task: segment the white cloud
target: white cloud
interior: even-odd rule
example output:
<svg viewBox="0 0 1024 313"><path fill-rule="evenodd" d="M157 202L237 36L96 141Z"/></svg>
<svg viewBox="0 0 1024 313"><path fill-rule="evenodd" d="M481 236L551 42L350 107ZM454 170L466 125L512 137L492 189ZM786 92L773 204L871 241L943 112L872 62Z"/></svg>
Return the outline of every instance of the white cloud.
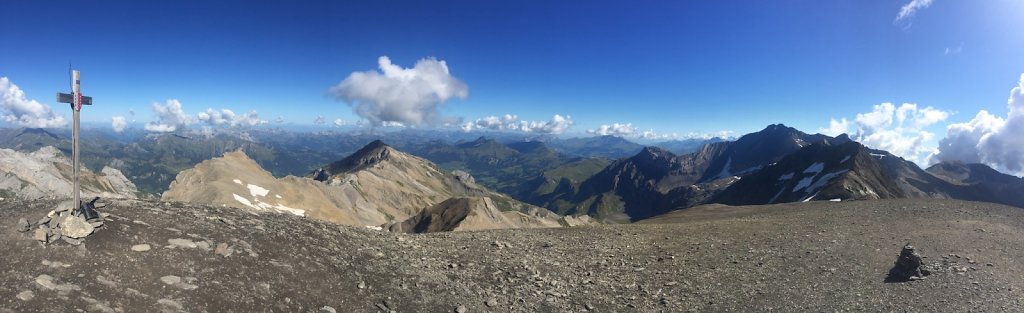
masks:
<svg viewBox="0 0 1024 313"><path fill-rule="evenodd" d="M924 9L928 7L932 4L933 0L913 0L901 7L900 11L894 21L897 24L906 22L909 27L909 19L913 17L917 11Z"/></svg>
<svg viewBox="0 0 1024 313"><path fill-rule="evenodd" d="M930 157L929 161L933 162L958 160L969 163L983 163L998 169L1016 173L1018 175L1024 174L1024 74L1022 74L1017 85L1011 91L1007 101L1008 113L1006 118L999 117L982 110L970 121L964 123L952 124L947 127L947 136L939 142L939 146L935 154Z"/></svg>
<svg viewBox="0 0 1024 313"><path fill-rule="evenodd" d="M240 115L235 114L232 110L228 109L215 110L209 107L206 112L201 112L196 115L198 120L206 123L210 126L243 127L252 127L269 123L268 121L260 119L257 112L253 111Z"/></svg>
<svg viewBox="0 0 1024 313"><path fill-rule="evenodd" d="M166 104L162 105L158 103L153 103L151 107L158 119L157 121L146 123L144 129L151 132L173 132L194 122L189 115L183 111L181 103L175 99L166 100Z"/></svg>
<svg viewBox="0 0 1024 313"><path fill-rule="evenodd" d="M661 133L650 130L643 131L629 123L615 123L611 124L604 124L592 129L588 129L587 133L600 136L610 135L621 137L649 140L674 140L697 139L707 140L713 138L729 138L733 132L731 131L721 131L708 133L700 132L693 132L685 134L673 133Z"/></svg>
<svg viewBox="0 0 1024 313"><path fill-rule="evenodd" d="M866 113L861 113L857 114L855 120L861 133L872 134L890 127L892 125L895 112L895 106L891 103L883 103L873 106L873 111ZM904 109L901 106L901 111Z"/></svg>
<svg viewBox="0 0 1024 313"><path fill-rule="evenodd" d="M488 116L477 120L471 123L470 129L476 128L479 129L502 130L508 129L515 126L514 124L518 123L519 119L517 115L513 114L506 114L500 117L496 116Z"/></svg>
<svg viewBox="0 0 1024 313"><path fill-rule="evenodd" d="M406 127L406 125L400 122L394 121L384 121L380 126L384 127L401 128Z"/></svg>
<svg viewBox="0 0 1024 313"><path fill-rule="evenodd" d="M50 106L41 103L35 100L28 99L23 91L6 77L0 77L0 119L17 125L22 127L39 128L52 128L63 127L67 125L66 119L61 115L57 115Z"/></svg>
<svg viewBox="0 0 1024 313"><path fill-rule="evenodd" d="M445 61L432 58L421 59L411 68L405 68L392 64L388 57L382 56L378 59L379 71L354 72L338 84L330 88L328 92L339 100L343 100L353 107L356 114L366 119L373 125L382 126L386 122L395 122L410 126L434 125L446 122L439 109L442 104L452 98L465 99L468 95L468 87L464 82L451 75Z"/></svg>
<svg viewBox="0 0 1024 313"><path fill-rule="evenodd" d="M829 126L828 128L820 128L817 132L830 136L838 136L845 133L849 133L849 129L850 125L849 121L845 118L838 120L834 119L830 119Z"/></svg>
<svg viewBox="0 0 1024 313"><path fill-rule="evenodd" d="M519 121L519 124L513 126L513 130L517 129L522 132L528 132L550 134L560 134L562 133L574 124L571 116L563 116L556 114L548 121Z"/></svg>
<svg viewBox="0 0 1024 313"><path fill-rule="evenodd" d="M322 125L326 124L326 118L323 116L318 115L315 119L314 122L315 125Z"/></svg>
<svg viewBox="0 0 1024 313"><path fill-rule="evenodd" d="M556 113L549 121L534 121L520 120L517 114L506 114L502 116L489 116L477 119L472 122L468 122L458 125L463 131L481 130L514 131L530 133L560 134L566 130L574 124L571 116L563 116Z"/></svg>
<svg viewBox="0 0 1024 313"><path fill-rule="evenodd" d="M519 124L513 130L518 130L522 132L526 132L550 134L561 134L575 123L569 115L563 116L556 114L548 121L519 121Z"/></svg>
<svg viewBox="0 0 1024 313"><path fill-rule="evenodd" d="M123 116L113 116L112 119L112 127L114 131L119 133L125 130L127 126L127 119Z"/></svg>
<svg viewBox="0 0 1024 313"><path fill-rule="evenodd" d="M927 145L936 135L924 130L927 127L943 121L949 117L951 113L930 107L919 108L917 104L905 103L898 107L890 103L882 103L874 106L870 112L857 114L854 120L856 131L851 138L869 147L884 150L909 160L920 163L922 156L932 151ZM821 133L832 136L836 136L843 133L850 133L850 121L844 118L839 120L830 119L829 128L818 129Z"/></svg>
<svg viewBox="0 0 1024 313"><path fill-rule="evenodd" d="M605 124L601 125L594 129L587 130L587 133L601 136L611 135L621 137L635 137L641 134L642 132L630 123L614 123L609 125Z"/></svg>
<svg viewBox="0 0 1024 313"><path fill-rule="evenodd" d="M346 123L343 119L339 118L338 118L334 120L333 123L336 127L341 127L345 125L346 125Z"/></svg>
<svg viewBox="0 0 1024 313"><path fill-rule="evenodd" d="M274 121L274 123L280 124L285 122L285 118L284 120L283 116L278 116Z"/></svg>

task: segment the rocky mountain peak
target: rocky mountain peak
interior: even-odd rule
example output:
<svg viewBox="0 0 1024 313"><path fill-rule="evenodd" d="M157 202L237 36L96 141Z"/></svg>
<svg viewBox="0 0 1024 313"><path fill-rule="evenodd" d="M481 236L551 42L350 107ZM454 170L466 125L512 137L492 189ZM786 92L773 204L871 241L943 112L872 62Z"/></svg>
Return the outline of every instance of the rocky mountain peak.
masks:
<svg viewBox="0 0 1024 313"><path fill-rule="evenodd" d="M15 137L26 136L39 136L54 139L59 139L58 136L44 129L38 128L22 128Z"/></svg>
<svg viewBox="0 0 1024 313"><path fill-rule="evenodd" d="M653 159L672 159L677 156L673 153L663 148L652 146L648 146L643 148L639 154L634 158Z"/></svg>
<svg viewBox="0 0 1024 313"><path fill-rule="evenodd" d="M330 164L327 168L330 173L334 174L346 172L356 171L381 162L390 159L391 154L398 152L380 140L374 140L354 153L339 161Z"/></svg>
<svg viewBox="0 0 1024 313"><path fill-rule="evenodd" d="M494 140L488 138L484 136L481 136L476 139L472 141L459 144L457 146L464 148L468 148L479 147L487 145L492 145L499 144Z"/></svg>

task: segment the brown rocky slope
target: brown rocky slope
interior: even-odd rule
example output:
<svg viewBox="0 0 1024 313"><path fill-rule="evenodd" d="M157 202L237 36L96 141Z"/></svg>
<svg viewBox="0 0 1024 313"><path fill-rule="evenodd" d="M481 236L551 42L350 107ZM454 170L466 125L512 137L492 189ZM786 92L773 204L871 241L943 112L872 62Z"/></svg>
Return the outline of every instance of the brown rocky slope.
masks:
<svg viewBox="0 0 1024 313"><path fill-rule="evenodd" d="M177 203L116 200L100 211L111 214L104 227L77 246L62 244L44 246L12 227L18 218L37 219L57 203L42 201L0 201L0 245L6 248L0 262L0 312L68 312L77 310L103 312L264 312L317 312L327 305L339 312L452 312L461 307L469 312L573 312L802 311L1022 312L1024 303L1024 210L992 204L947 200L892 200L796 203L745 207L703 206L671 213L640 224L438 233L417 235L390 233L328 223L292 215ZM938 269L925 280L903 283L883 282L901 247L909 242ZM151 245L149 251L133 251L134 245Z"/></svg>
<svg viewBox="0 0 1024 313"><path fill-rule="evenodd" d="M225 153L223 157L213 158L180 173L161 199L167 201L179 201L239 208L249 211L278 211L348 225L379 227L402 222L449 199L468 198L486 198L490 206L465 206L473 216L501 215L501 218L483 219L469 219L469 223L451 230L538 227L560 227L561 216L541 208L526 204L477 185L469 174L457 175L443 171L433 163L397 150L379 141L374 141L352 155L324 167L330 174L321 182L309 177L289 176L277 179L240 151ZM453 221L448 224L461 224L463 220Z"/></svg>

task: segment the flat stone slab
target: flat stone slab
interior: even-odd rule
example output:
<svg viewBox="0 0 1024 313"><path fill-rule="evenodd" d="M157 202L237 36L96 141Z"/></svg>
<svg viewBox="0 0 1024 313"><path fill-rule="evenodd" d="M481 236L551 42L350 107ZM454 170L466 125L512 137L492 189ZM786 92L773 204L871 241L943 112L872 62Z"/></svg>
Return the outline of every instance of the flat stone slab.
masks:
<svg viewBox="0 0 1024 313"><path fill-rule="evenodd" d="M169 239L168 242L171 245L176 247L191 248L196 248L197 244L191 240L187 239L180 238L176 238L174 239Z"/></svg>
<svg viewBox="0 0 1024 313"><path fill-rule="evenodd" d="M42 287L46 289L51 290L56 289L57 285L57 284L53 282L53 277L49 275L44 274L40 274L35 280L35 282Z"/></svg>

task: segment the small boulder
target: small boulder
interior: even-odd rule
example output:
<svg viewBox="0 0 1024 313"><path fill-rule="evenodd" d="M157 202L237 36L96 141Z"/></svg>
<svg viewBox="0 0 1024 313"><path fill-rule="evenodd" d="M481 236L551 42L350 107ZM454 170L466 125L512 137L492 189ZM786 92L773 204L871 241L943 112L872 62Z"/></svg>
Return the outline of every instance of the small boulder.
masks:
<svg viewBox="0 0 1024 313"><path fill-rule="evenodd" d="M151 250L151 246L148 244L139 244L137 245L133 245L131 248L132 251L139 252L143 252Z"/></svg>
<svg viewBox="0 0 1024 313"><path fill-rule="evenodd" d="M337 312L333 307L329 306L324 306L320 308L319 312L322 313L337 313Z"/></svg>
<svg viewBox="0 0 1024 313"><path fill-rule="evenodd" d="M35 296L33 292L29 290L27 290L17 294L17 297L19 300L26 301L32 300Z"/></svg>
<svg viewBox="0 0 1024 313"><path fill-rule="evenodd" d="M20 218L17 222L16 226L18 231L21 232L26 232L30 230L31 228L31 224L24 218Z"/></svg>
<svg viewBox="0 0 1024 313"><path fill-rule="evenodd" d="M50 290L56 289L57 288L57 284L53 282L53 277L49 275L43 274L39 275L35 280L36 283L43 288Z"/></svg>
<svg viewBox="0 0 1024 313"><path fill-rule="evenodd" d="M61 234L64 236L77 239L78 238L83 238L89 235L93 232L94 228L92 225L86 222L84 218L75 216L69 216L62 221L62 229Z"/></svg>

